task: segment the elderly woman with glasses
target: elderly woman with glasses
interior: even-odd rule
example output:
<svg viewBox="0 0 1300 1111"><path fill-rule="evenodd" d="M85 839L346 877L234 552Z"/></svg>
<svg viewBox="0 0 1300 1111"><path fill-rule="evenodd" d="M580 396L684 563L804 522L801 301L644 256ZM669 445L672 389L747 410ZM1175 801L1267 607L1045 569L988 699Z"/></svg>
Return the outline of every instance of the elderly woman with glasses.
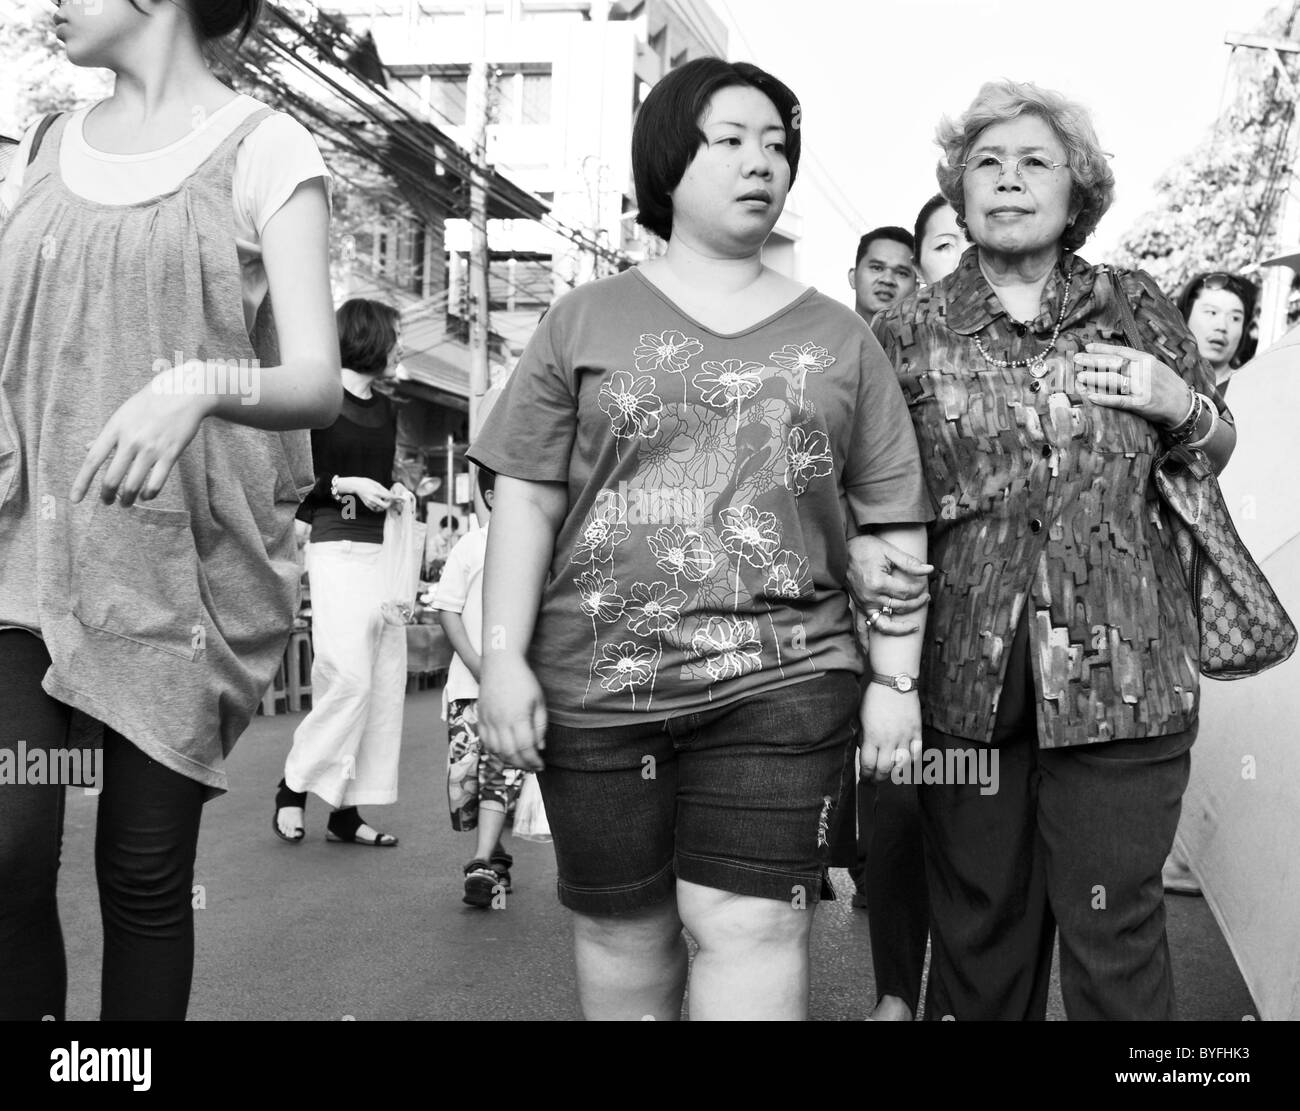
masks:
<svg viewBox="0 0 1300 1111"><path fill-rule="evenodd" d="M920 677L925 737L920 794L932 917L932 955L926 1018L1043 1019L1054 943L1059 928L1062 995L1070 1018L1169 1019L1174 1008L1160 875L1177 824L1197 722L1199 669L1197 619L1150 476L1153 461L1171 441L1198 446L1220 470L1236 443L1231 418L1180 314L1142 271L1111 275L1075 254L1112 202L1114 179L1085 110L1055 92L1007 81L986 84L960 119L940 124L939 184L972 242L952 276L913 295L874 323L905 391L938 518L930 532L931 612ZM1126 347L1115 282L1136 318L1143 349Z"/></svg>

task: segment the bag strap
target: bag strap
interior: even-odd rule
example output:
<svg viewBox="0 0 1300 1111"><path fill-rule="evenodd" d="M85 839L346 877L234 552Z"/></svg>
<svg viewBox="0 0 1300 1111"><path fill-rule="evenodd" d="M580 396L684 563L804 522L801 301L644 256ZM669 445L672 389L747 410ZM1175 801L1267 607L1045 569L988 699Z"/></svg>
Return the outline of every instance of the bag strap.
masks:
<svg viewBox="0 0 1300 1111"><path fill-rule="evenodd" d="M1141 338L1132 309L1122 285L1117 271L1109 267L1103 267L1110 284L1113 298L1118 308L1123 332L1128 346L1138 350L1144 350Z"/></svg>
<svg viewBox="0 0 1300 1111"><path fill-rule="evenodd" d="M1189 449L1182 445L1171 445L1158 455L1154 463L1153 470L1182 468L1202 482L1215 474L1206 457L1200 449ZM1118 272L1108 265L1097 268L1103 270L1110 284L1113 298L1116 303L1127 345L1137 350L1144 350L1141 338L1132 309L1121 283Z"/></svg>
<svg viewBox="0 0 1300 1111"><path fill-rule="evenodd" d="M46 115L37 126L28 155L27 165L31 166L34 161L47 131L62 113L57 112Z"/></svg>

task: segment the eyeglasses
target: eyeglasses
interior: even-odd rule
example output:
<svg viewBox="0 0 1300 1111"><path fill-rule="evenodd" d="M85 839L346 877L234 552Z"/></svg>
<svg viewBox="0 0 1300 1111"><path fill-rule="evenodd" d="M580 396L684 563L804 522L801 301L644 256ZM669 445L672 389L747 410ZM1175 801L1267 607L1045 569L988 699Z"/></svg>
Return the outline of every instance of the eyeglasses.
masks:
<svg viewBox="0 0 1300 1111"><path fill-rule="evenodd" d="M1017 177L1023 180L1043 179L1066 164L1051 161L1039 155L1027 154L1014 161L1013 165ZM960 164L961 168L977 178L998 180L1009 163L987 152Z"/></svg>
<svg viewBox="0 0 1300 1111"><path fill-rule="evenodd" d="M1227 289L1235 293L1239 293L1243 287L1249 286L1249 282L1237 275L1225 272L1213 272L1206 275L1200 280L1198 288L1216 290Z"/></svg>

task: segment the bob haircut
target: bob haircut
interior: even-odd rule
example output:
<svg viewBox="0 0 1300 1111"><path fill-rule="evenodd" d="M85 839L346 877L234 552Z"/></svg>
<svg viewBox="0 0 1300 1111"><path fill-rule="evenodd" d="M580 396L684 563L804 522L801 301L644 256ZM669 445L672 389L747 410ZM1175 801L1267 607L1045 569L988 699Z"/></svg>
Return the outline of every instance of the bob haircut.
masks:
<svg viewBox="0 0 1300 1111"><path fill-rule="evenodd" d="M785 130L785 155L790 171L790 185L794 184L801 151L801 109L794 93L776 78L756 66L742 62L732 63L712 56L693 60L671 71L655 85L638 111L632 138L632 164L638 207L637 222L666 241L673 230L671 195L706 139L699 122L713 95L724 87L753 87L763 94L774 104Z"/></svg>
<svg viewBox="0 0 1300 1111"><path fill-rule="evenodd" d="M1065 229L1061 241L1065 250L1075 250L1085 242L1113 201L1115 180L1086 108L1053 91L1032 84L1005 80L985 83L960 119L943 118L935 137L944 154L936 169L940 191L954 209L960 226L966 230L962 164L984 130L990 126L1031 114L1039 116L1063 143L1072 180L1071 207L1078 210L1073 224Z"/></svg>
<svg viewBox="0 0 1300 1111"><path fill-rule="evenodd" d="M386 369L389 357L397 341L400 315L397 309L378 301L356 298L344 302L336 312L342 366L362 374L379 375Z"/></svg>
<svg viewBox="0 0 1300 1111"><path fill-rule="evenodd" d="M1225 289L1238 297L1243 307L1243 327L1241 339L1230 360L1230 365L1235 368L1245 361L1247 355L1253 353L1253 344L1249 335L1258 296L1256 288L1250 281L1242 276L1221 271L1210 271L1196 274L1183 288L1177 297L1176 306L1184 321L1188 320L1193 308L1201 293L1206 289Z"/></svg>
<svg viewBox="0 0 1300 1111"><path fill-rule="evenodd" d="M242 44L256 25L261 15L264 0L189 0L188 9L198 37L203 42L214 40L238 30L238 43ZM146 14L135 0L129 0L133 7Z"/></svg>

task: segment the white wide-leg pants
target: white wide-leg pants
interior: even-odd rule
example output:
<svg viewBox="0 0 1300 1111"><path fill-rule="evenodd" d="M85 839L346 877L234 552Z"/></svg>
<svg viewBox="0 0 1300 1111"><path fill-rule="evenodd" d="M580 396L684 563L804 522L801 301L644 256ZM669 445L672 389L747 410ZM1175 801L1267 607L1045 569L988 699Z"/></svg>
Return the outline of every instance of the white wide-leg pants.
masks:
<svg viewBox="0 0 1300 1111"><path fill-rule="evenodd" d="M396 802L406 678L406 628L383 622L380 605L390 597L381 545L347 540L308 544L305 564L310 581L313 631L312 710L295 731L293 745L285 765L285 780L291 790L313 792L332 806L381 805Z"/></svg>

